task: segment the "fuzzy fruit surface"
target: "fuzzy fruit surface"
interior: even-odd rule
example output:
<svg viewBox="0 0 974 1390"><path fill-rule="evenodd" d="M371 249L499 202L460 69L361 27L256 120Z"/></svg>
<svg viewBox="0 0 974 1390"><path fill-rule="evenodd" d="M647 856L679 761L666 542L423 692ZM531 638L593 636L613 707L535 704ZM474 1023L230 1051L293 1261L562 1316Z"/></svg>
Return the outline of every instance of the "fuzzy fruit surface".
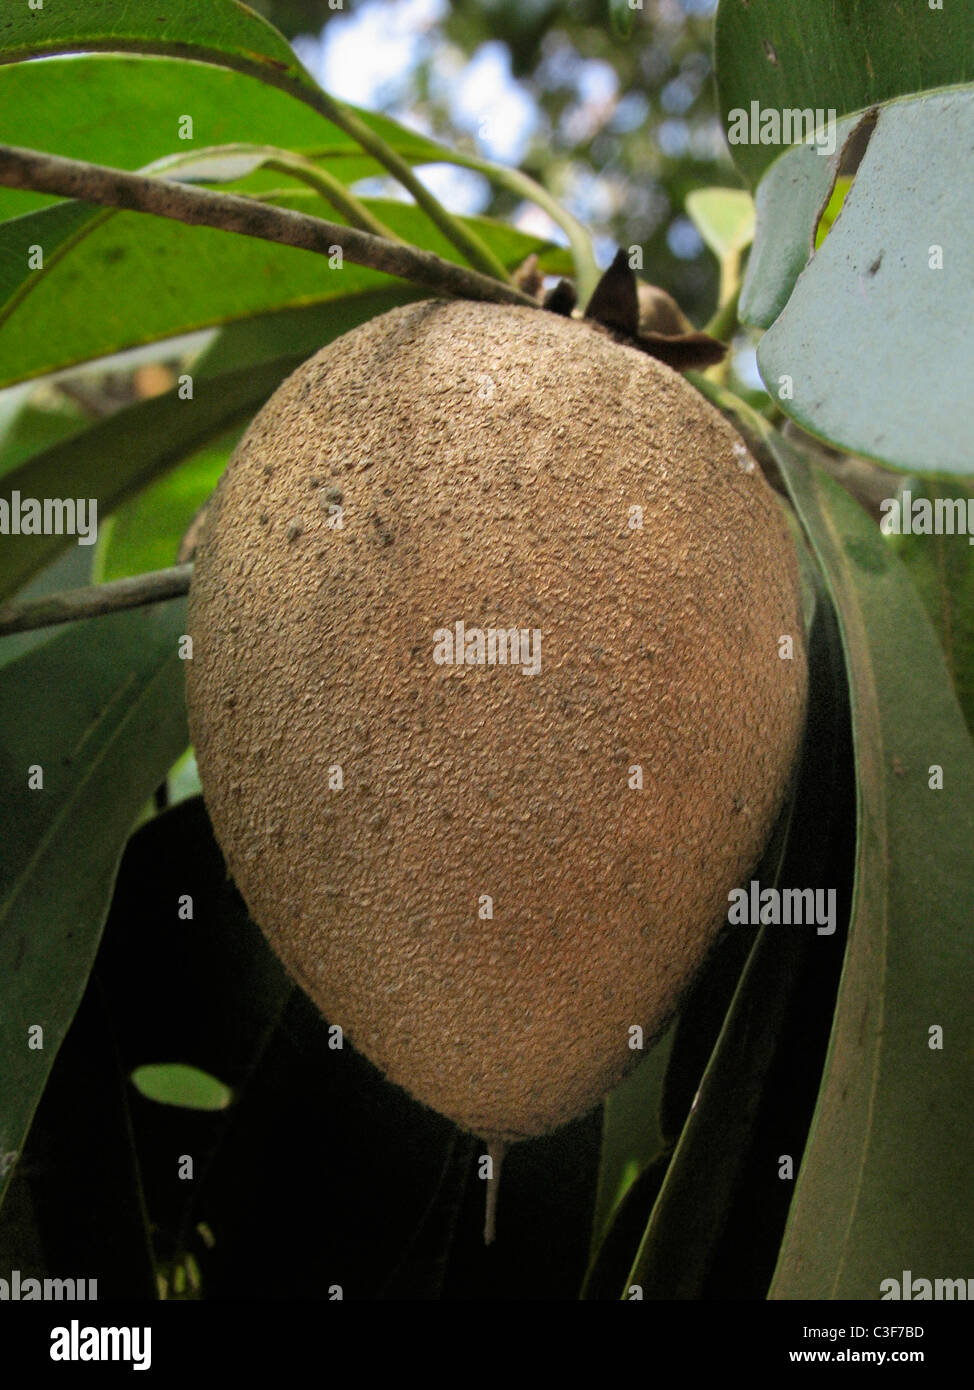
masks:
<svg viewBox="0 0 974 1390"><path fill-rule="evenodd" d="M206 803L231 873L271 945L328 1018L395 1083L471 1132L511 1140L547 1132L592 1108L646 1052L629 1047L637 1025L647 1046L671 1017L722 924L729 894L756 864L780 806L801 739L807 670L795 553L778 501L732 428L684 379L660 363L576 321L538 310L431 300L394 310L333 341L283 383L244 435L216 491L198 548L189 606L195 658L186 666L190 722ZM515 630L538 642L539 670L490 658L487 633ZM780 637L792 638L793 658L780 659Z"/></svg>

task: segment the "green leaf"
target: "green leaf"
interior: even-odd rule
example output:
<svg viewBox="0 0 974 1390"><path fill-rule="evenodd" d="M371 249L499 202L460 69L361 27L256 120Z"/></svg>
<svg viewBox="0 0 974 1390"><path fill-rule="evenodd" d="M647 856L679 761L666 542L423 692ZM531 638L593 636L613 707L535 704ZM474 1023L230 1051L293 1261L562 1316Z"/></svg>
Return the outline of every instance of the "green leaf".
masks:
<svg viewBox="0 0 974 1390"><path fill-rule="evenodd" d="M969 39L974 29L974 0L951 0L936 10L924 3L891 4L888 0L850 0L837 6L835 0L720 0L715 23L715 62L720 110L726 127L730 111L736 108L749 111L754 101L762 111L792 109L835 110L839 118L902 95L974 79L974 50ZM732 158L750 183L756 185L782 147L751 143L730 145Z"/></svg>
<svg viewBox="0 0 974 1390"><path fill-rule="evenodd" d="M0 141L133 171L167 156L213 145L253 142L295 150L322 163L345 184L386 172L334 123L293 96L231 70L173 58L94 54L82 57L52 58L42 63L12 63L0 68ZM450 151L382 115L353 108L361 119L411 164L437 162L450 156ZM51 203L49 195L0 187L0 219L18 215ZM182 139L180 121L187 114L193 115L192 139Z"/></svg>
<svg viewBox="0 0 974 1390"><path fill-rule="evenodd" d="M686 199L686 209L706 243L718 259L720 267L719 302L722 307L730 304L740 285L740 264L743 253L753 238L755 221L754 203L749 194L741 190L725 188L708 188L693 191Z"/></svg>
<svg viewBox="0 0 974 1390"><path fill-rule="evenodd" d="M954 534L892 533L886 538L914 582L938 636L969 730L974 734L974 547L970 535L956 527L956 504L961 503L965 522L974 516L974 489L963 484L916 478L907 478L900 495L901 508L908 504L911 513L916 502L946 509L947 520L954 529Z"/></svg>
<svg viewBox="0 0 974 1390"><path fill-rule="evenodd" d="M72 545L43 569L18 592L18 600L23 601L46 597L70 589L86 587L93 582L93 547ZM18 658L30 650L56 639L61 630L56 625L23 631L5 636L0 643L0 667Z"/></svg>
<svg viewBox="0 0 974 1390"><path fill-rule="evenodd" d="M140 807L188 743L183 692L184 675L176 644L186 625L184 600L83 623L0 669L0 725L7 731L4 755L6 794L0 809L0 842L4 847L5 880L0 903L0 976L5 982L0 1027L0 1049L5 1060L0 1081L0 1185L8 1181L55 1058L83 994L99 940L122 847ZM43 1028L43 1048L29 1047L28 1029ZM43 772L43 788L29 787L38 767Z"/></svg>
<svg viewBox="0 0 974 1390"><path fill-rule="evenodd" d="M64 53L105 51L172 54L236 69L269 83L312 95L318 90L313 79L300 63L289 44L273 26L237 0L208 0L205 6L193 0L159 0L150 6L134 6L127 0L90 0L83 6L46 5L39 12L24 6L6 14L0 26L0 61L9 62Z"/></svg>
<svg viewBox="0 0 974 1390"><path fill-rule="evenodd" d="M322 305L368 293L400 291L409 299L417 294L407 282L349 262L332 268L329 259L308 251L217 230L129 212L114 213L64 203L0 224L0 321L7 320L0 347L0 386L150 342L288 307ZM404 240L457 262L460 255L418 206L389 199L366 200L366 204ZM513 270L529 253L550 250L549 243L487 218L457 219L472 230ZM326 202L306 189L275 197L275 203L338 222L343 221ZM44 270L29 269L29 247L44 247Z"/></svg>
<svg viewBox="0 0 974 1390"><path fill-rule="evenodd" d="M139 1066L132 1072L131 1081L142 1096L158 1103L198 1110L215 1111L226 1109L232 1101L232 1091L215 1077L195 1067L180 1063L158 1063Z"/></svg>
<svg viewBox="0 0 974 1390"><path fill-rule="evenodd" d="M634 8L630 7L629 0L607 0L611 27L616 37L625 40L630 38L634 27L635 13Z"/></svg>
<svg viewBox="0 0 974 1390"><path fill-rule="evenodd" d="M234 432L197 453L153 483L115 513L101 530L95 562L95 582L103 582L175 565L181 541L194 516L210 495L226 465L240 431Z"/></svg>
<svg viewBox="0 0 974 1390"><path fill-rule="evenodd" d="M974 218L974 181L963 176L963 151L974 149L974 86L882 107L867 149L838 219L796 284L788 304L761 341L757 354L761 374L781 409L805 429L842 449L912 472L968 474L974 471L970 382L974 371L974 348L965 307L974 274L974 242L968 233ZM793 384L793 395L780 395L780 382L787 377Z"/></svg>
<svg viewBox="0 0 974 1390"><path fill-rule="evenodd" d="M232 423L253 414L300 359L272 361L260 369L252 369L196 381L193 400L180 400L177 390L124 409L108 419L41 452L3 477L0 494L10 505L15 491L23 498L96 498L100 519L160 473ZM0 555L0 595L10 595L64 549L77 543L74 536L48 534L10 536Z"/></svg>
<svg viewBox="0 0 974 1390"><path fill-rule="evenodd" d="M905 1268L923 1277L960 1275L974 1267L974 1155L971 1148L970 980L974 974L974 939L969 925L974 895L974 752L934 632L906 572L863 510L840 486L769 431L769 441L828 583L837 609L850 678L859 808L856 878L849 942L823 1081L770 1296L783 1299L879 1299L883 1279L900 1278ZM931 1028L943 1028L943 1048L931 1047ZM943 768L943 789L932 789L933 767Z"/></svg>
<svg viewBox="0 0 974 1390"><path fill-rule="evenodd" d="M687 197L685 205L688 214L707 245L721 262L729 256L739 257L751 242L754 236L755 216L754 202L748 192L733 188L716 187L693 190Z"/></svg>
<svg viewBox="0 0 974 1390"><path fill-rule="evenodd" d="M385 163L461 250L464 257L483 271L504 280L504 267L462 223L444 210L403 159L376 137L368 123L358 121L356 114L320 89L278 32L238 0L209 0L204 10L192 0L152 6L152 13L135 14L127 0L98 0L97 6L86 6L83 15L50 6L44 11L7 19L0 30L0 62L75 51L103 51L165 54L231 68L289 92L351 132L359 143Z"/></svg>
<svg viewBox="0 0 974 1390"><path fill-rule="evenodd" d="M799 276L810 259L821 211L831 200L830 192L836 180L845 141L859 123L857 119L838 123L836 153L830 158L820 157L812 146L801 146L784 154L772 164L755 191L756 231L741 291L739 313L742 322L768 328L785 307Z"/></svg>
<svg viewBox="0 0 974 1390"><path fill-rule="evenodd" d="M0 477L42 450L83 431L90 422L85 416L65 402L56 408L46 408L26 400L0 427Z"/></svg>
<svg viewBox="0 0 974 1390"><path fill-rule="evenodd" d="M791 1191L778 1175L778 1154L801 1152L818 1076L807 1064L824 1045L831 1013L829 979L834 980L842 955L842 935L820 936L815 925L727 928L723 949L735 953L754 941L701 1078L691 1068L690 1087L673 1078L685 1101L675 1115L687 1117L623 1291L637 1284L649 1299L762 1296L770 1275ZM762 885L839 890L849 851L842 809L847 793L843 678L834 621L827 604L819 604L809 640L809 705L804 749L793 800L753 877ZM674 1045L674 1062L693 1039L692 1034Z"/></svg>
<svg viewBox="0 0 974 1390"><path fill-rule="evenodd" d="M603 1122L596 1209L592 1234L592 1250L594 1255L613 1217L633 1183L655 1157L665 1143L658 1119L663 1085L675 1030L671 1027L627 1078L610 1092L603 1103Z"/></svg>

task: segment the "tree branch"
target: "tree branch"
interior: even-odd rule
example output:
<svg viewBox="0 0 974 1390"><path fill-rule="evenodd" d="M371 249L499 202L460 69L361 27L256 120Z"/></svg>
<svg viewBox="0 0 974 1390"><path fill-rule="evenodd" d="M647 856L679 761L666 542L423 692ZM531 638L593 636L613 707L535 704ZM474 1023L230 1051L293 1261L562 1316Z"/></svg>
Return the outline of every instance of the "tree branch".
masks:
<svg viewBox="0 0 974 1390"><path fill-rule="evenodd" d="M537 303L512 285L444 260L430 252L385 240L363 231L235 195L226 194L19 147L0 145L0 185L63 196L99 205L152 214L192 225L202 225L329 255L337 245L348 260L409 281L437 294L537 308Z"/></svg>
<svg viewBox="0 0 974 1390"><path fill-rule="evenodd" d="M36 599L10 603L0 606L0 636L108 614L181 596L188 592L193 564L183 564L178 566L92 586L62 592Z"/></svg>

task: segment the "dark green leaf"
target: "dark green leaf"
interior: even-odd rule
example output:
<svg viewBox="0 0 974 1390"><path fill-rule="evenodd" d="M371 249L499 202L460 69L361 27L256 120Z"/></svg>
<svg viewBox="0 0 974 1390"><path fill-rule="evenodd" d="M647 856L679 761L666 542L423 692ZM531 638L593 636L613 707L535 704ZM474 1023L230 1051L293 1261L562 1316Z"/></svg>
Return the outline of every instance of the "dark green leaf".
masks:
<svg viewBox="0 0 974 1390"><path fill-rule="evenodd" d="M6 731L3 758L5 798L0 807L0 841L4 848L4 883L0 906L0 976L4 981L4 1006L0 1016L0 1049L5 1060L0 1077L0 1153L6 1155L0 1184L7 1181L58 1051L83 994L98 943L122 846L140 807L187 744L182 664L176 648L185 627L185 602L178 601L82 623L0 669L0 726ZM28 1047L28 1029L43 1028L43 1048ZM28 779L43 771L43 788L31 789Z"/></svg>
<svg viewBox="0 0 974 1390"><path fill-rule="evenodd" d="M660 1102L665 1074L670 1055L674 1029L670 1028L626 1080L610 1092L603 1104L603 1120L598 1189L592 1236L592 1251L594 1255L614 1214L631 1186L660 1150L664 1140L659 1123Z"/></svg>
<svg viewBox="0 0 974 1390"><path fill-rule="evenodd" d="M884 1279L900 1279L905 1268L925 1278L962 1276L974 1266L974 1157L971 1146L970 978L974 977L974 940L969 923L974 892L974 751L934 633L905 571L864 510L838 485L774 434L771 445L830 588L839 617L850 680L859 805L859 839L849 943L823 1082L771 1293L782 1299L879 1299ZM943 1048L932 1047L937 1027L943 1030ZM934 788L937 766L943 770L943 789Z"/></svg>
<svg viewBox="0 0 974 1390"><path fill-rule="evenodd" d="M636 1284L645 1298L761 1297L769 1280L792 1189L778 1174L780 1155L799 1156L812 1109L842 953L842 934L819 935L815 925L759 927L728 926L723 947L734 955L754 942L701 1079L684 1084L680 1070L668 1077L664 1130L681 1123L686 1107L689 1112L630 1273L617 1297ZM842 875L849 868L848 824L843 815L845 767L842 674L834 628L827 606L819 606L810 641L810 699L804 751L790 823L786 820L755 875L760 884L836 891L839 920L849 894ZM688 1006L711 1034L729 984L719 977L705 986L703 999ZM686 1071L685 1055L695 1027L674 1043L674 1057ZM716 993L717 1009L708 1006L708 996Z"/></svg>
<svg viewBox="0 0 974 1390"><path fill-rule="evenodd" d="M195 515L209 497L227 463L238 434L234 432L202 450L154 482L116 512L102 530L96 555L96 582L104 582L170 566L176 562L181 542Z"/></svg>
<svg viewBox="0 0 974 1390"><path fill-rule="evenodd" d="M9 503L14 491L23 498L97 498L99 519L159 474L232 423L253 414L299 360L292 358L251 369L195 382L193 399L181 400L177 390L135 405L40 453L2 478L0 493ZM0 596L13 593L64 548L77 544L75 536L32 534L8 538L0 560Z"/></svg>
<svg viewBox="0 0 974 1390"><path fill-rule="evenodd" d="M79 411L69 406L67 402L55 409L41 408L28 401L13 412L0 429L0 476L8 473L32 456L62 440L83 430L89 422Z"/></svg>
<svg viewBox="0 0 974 1390"><path fill-rule="evenodd" d="M900 496L901 511L909 493L911 511L916 502L947 508L946 516L954 528L954 534L891 533L888 541L912 578L937 633L969 730L974 732L974 525L968 535L956 526L958 503L966 519L974 519L974 489L965 485L928 479L907 478Z"/></svg>
<svg viewBox="0 0 974 1390"><path fill-rule="evenodd" d="M792 109L835 110L840 117L902 95L974 79L974 49L969 41L974 28L974 0L952 0L937 9L925 3L890 4L890 0L853 0L837 5L833 0L720 0L715 27L715 59L720 109L726 125L731 109L750 110L752 100L762 111ZM736 165L754 185L781 151L781 147L751 143L730 146Z"/></svg>
<svg viewBox="0 0 974 1390"><path fill-rule="evenodd" d="M86 1288L74 1290L79 1297L105 1299L154 1299L157 1295L151 1243L134 1148L127 1097L127 1083L120 1070L111 1023L97 979L92 979L57 1057L0 1214L0 1265L6 1278L17 1268L22 1277L84 1279Z"/></svg>
<svg viewBox="0 0 974 1390"><path fill-rule="evenodd" d="M0 347L0 386L125 349L210 326L301 305L323 305L369 293L401 292L407 299L416 295L408 283L350 262L332 268L329 257L263 240L134 213L114 213L64 203L0 224L0 319L8 320ZM368 200L382 221L405 240L456 262L460 255L417 205L386 199ZM484 217L459 220L475 230L509 268L516 268L530 252L548 250L550 244ZM274 199L279 205L342 222L323 198L300 190ZM29 269L29 247L44 247L45 270Z"/></svg>

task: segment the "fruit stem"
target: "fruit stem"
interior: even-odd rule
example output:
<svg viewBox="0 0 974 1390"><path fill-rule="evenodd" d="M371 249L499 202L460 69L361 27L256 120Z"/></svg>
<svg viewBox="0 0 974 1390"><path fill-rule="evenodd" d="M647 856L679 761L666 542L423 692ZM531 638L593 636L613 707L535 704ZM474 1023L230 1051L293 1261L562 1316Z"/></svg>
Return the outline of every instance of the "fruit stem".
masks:
<svg viewBox="0 0 974 1390"><path fill-rule="evenodd" d="M503 1160L507 1149L505 1141L495 1138L488 1139L487 1152L491 1162L491 1177L487 1179L484 1236L485 1247L491 1245L495 1239L497 1198Z"/></svg>
<svg viewBox="0 0 974 1390"><path fill-rule="evenodd" d="M723 342L729 342L739 326L738 311L740 285L731 294L720 306L706 325L703 331Z"/></svg>

